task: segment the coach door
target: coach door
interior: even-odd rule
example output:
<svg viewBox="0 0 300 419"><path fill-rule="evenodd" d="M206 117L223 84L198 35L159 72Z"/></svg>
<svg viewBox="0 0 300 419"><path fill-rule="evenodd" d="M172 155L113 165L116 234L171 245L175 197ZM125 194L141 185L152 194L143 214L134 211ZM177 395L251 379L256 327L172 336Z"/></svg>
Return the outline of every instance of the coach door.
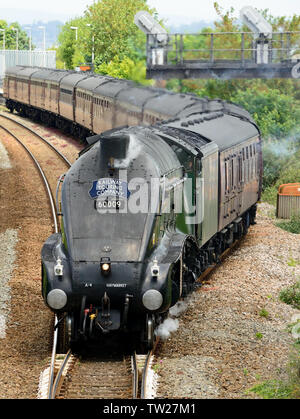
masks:
<svg viewBox="0 0 300 419"><path fill-rule="evenodd" d="M196 160L196 207L197 239L200 245L204 245L218 230L218 193L219 171L219 166L218 147L213 142L201 147L201 151Z"/></svg>
<svg viewBox="0 0 300 419"><path fill-rule="evenodd" d="M236 216L240 215L242 207L243 191L244 180L243 177L243 154L242 150L240 150L237 155L237 169L236 167L237 175L237 207L236 209L237 211Z"/></svg>

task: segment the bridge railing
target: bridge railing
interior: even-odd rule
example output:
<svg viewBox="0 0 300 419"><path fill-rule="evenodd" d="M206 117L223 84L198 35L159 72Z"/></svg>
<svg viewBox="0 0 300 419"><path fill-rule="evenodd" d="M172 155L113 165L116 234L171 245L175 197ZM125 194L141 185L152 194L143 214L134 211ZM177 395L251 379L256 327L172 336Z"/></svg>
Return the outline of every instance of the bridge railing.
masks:
<svg viewBox="0 0 300 419"><path fill-rule="evenodd" d="M279 63L285 60L300 59L300 31L298 32L278 32L270 34L266 37L261 35L255 39L252 32L223 32L209 33L187 34L168 34L168 45L162 45L158 42L157 35L147 35L147 63L148 67L158 65L176 66L188 63L216 63L222 61L237 61L240 65L244 66L250 63L262 64Z"/></svg>

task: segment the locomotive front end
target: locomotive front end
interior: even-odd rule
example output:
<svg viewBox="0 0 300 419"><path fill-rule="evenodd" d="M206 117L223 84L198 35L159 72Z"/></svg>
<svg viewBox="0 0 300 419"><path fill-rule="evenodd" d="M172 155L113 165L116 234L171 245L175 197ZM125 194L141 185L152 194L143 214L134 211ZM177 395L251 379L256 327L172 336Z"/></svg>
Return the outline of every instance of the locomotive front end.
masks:
<svg viewBox="0 0 300 419"><path fill-rule="evenodd" d="M169 147L159 138L154 136L150 137L129 133L99 137L101 138L76 161L65 177L62 188L61 199L62 216L61 223L61 233L52 235L44 245L42 252L42 291L45 302L51 309L67 319L73 341L83 338L97 339L107 333L130 332L151 346L155 326L167 312L172 302L172 264L163 262L171 239L170 229L166 228L170 214L161 214L164 179L161 175L161 166L180 165L174 153L167 152L170 162L165 163L161 148Z"/></svg>

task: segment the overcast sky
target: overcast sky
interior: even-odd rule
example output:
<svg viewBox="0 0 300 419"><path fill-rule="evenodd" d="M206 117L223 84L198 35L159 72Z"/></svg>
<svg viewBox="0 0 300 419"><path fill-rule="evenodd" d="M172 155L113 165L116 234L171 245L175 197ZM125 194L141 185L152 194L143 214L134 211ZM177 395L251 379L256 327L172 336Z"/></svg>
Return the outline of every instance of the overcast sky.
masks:
<svg viewBox="0 0 300 419"><path fill-rule="evenodd" d="M42 20L44 21L56 19L61 20L66 20L72 17L82 15L87 5L93 4L93 0L53 0L47 1L33 0L0 0L0 17L9 21L18 20L21 24L26 23L32 23L33 20ZM188 23L201 20L211 21L217 18L213 5L215 0L148 0L148 4L156 8L160 16L168 19L168 23L173 24ZM300 0L218 0L219 5L226 10L233 6L236 11L236 16L241 8L246 5L251 5L260 9L268 8L274 16L285 15L300 14Z"/></svg>

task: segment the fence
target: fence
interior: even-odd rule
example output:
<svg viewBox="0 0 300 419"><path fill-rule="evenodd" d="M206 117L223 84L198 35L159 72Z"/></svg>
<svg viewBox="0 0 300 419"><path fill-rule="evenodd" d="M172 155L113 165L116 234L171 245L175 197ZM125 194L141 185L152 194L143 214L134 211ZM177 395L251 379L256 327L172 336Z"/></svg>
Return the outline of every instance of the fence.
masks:
<svg viewBox="0 0 300 419"><path fill-rule="evenodd" d="M212 63L219 61L238 61L243 66L250 62L258 64L264 64L277 63L286 60L291 60L295 55L300 53L300 32L282 32L269 34L269 37L254 39L252 32L221 32L217 33L179 34L168 34L168 45L161 45L158 41L158 35L147 35L147 66L158 65L162 65L175 66L187 63L205 62Z"/></svg>
<svg viewBox="0 0 300 419"><path fill-rule="evenodd" d="M56 51L38 51L16 50L0 50L0 79L4 78L5 69L9 67L17 65L32 66L52 68L56 68Z"/></svg>

